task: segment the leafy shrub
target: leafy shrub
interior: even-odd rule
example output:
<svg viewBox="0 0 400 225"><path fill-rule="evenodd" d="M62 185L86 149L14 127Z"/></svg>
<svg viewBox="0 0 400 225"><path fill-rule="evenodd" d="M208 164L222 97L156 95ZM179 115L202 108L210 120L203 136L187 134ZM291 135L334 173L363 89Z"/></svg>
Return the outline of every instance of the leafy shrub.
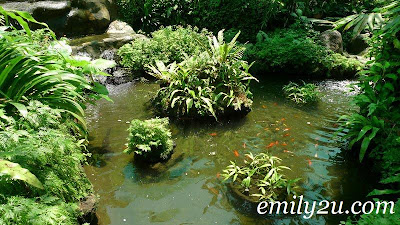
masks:
<svg viewBox="0 0 400 225"><path fill-rule="evenodd" d="M159 30L152 33L152 39L138 39L129 44L124 45L119 49L118 54L120 58L120 63L122 66L130 68L134 70L144 70L147 65L153 64L158 60L168 64L174 62L179 62L183 61L186 55L195 55L205 50L203 46L207 44L207 37L211 34L206 30L200 30L194 26L194 28L190 27L185 28L180 26L174 27L170 26Z"/></svg>
<svg viewBox="0 0 400 225"><path fill-rule="evenodd" d="M339 54L334 53L321 44L319 37L319 32L314 31L306 24L295 24L289 28L283 29L278 29L270 33L259 32L257 36L257 43L248 45L248 50L244 53L247 60L255 61L255 68L261 72L286 73L290 74L324 76L354 76L357 72L362 67L361 63L354 59L349 59Z"/></svg>
<svg viewBox="0 0 400 225"><path fill-rule="evenodd" d="M30 197L34 197L38 194L50 194L68 202L75 202L87 196L91 191L91 185L85 176L81 167L81 163L85 162L85 155L81 150L83 140L78 140L68 133L70 129L65 125L61 125L62 120L58 112L48 107L36 102L30 104L28 117L22 117L17 120L9 119L10 125L0 132L0 150L3 159L19 164L35 175L44 186L44 190L34 189L27 193L24 186L4 178L0 184L3 196L9 196L18 195ZM49 122L49 124L37 128L37 124Z"/></svg>
<svg viewBox="0 0 400 225"><path fill-rule="evenodd" d="M8 198L6 202L0 206L0 224L4 224L9 225L13 224L40 225L60 224L67 225L77 225L77 220L75 219L79 216L78 209L78 205L74 203L66 203L54 197L45 196L40 198L24 198L17 196Z"/></svg>
<svg viewBox="0 0 400 225"><path fill-rule="evenodd" d="M252 153L246 154L245 164L241 166L236 165L236 163L231 161L231 165L227 167L223 174L225 181L231 179L233 187L238 189L242 193L250 197L254 197L260 201L272 201L279 200L285 197L285 195L293 193L292 185L299 180L288 180L279 172L285 169L290 169L287 167L278 165L281 159L264 153L261 153L254 156Z"/></svg>
<svg viewBox="0 0 400 225"><path fill-rule="evenodd" d="M134 152L136 156L147 161L152 162L156 162L161 160L165 160L169 157L172 152L173 148L173 142L171 138L171 133L168 127L169 123L168 118L159 118L142 121L137 119L132 121L130 126L128 130L129 132L128 143L126 153Z"/></svg>
<svg viewBox="0 0 400 225"><path fill-rule="evenodd" d="M304 104L317 101L319 93L316 85L309 83L305 83L303 80L303 85L292 82L284 86L283 85L283 90L287 98L297 103L298 104Z"/></svg>
<svg viewBox="0 0 400 225"><path fill-rule="evenodd" d="M166 67L162 62L157 62L157 68L153 66L150 67L153 71L152 75L162 80L166 83L164 87L160 89L152 100L153 104L160 114L167 115L174 117L205 117L212 116L216 118L224 113L243 112L249 110L252 104L252 94L249 89L249 84L250 80L254 79L248 71L250 67L246 61L241 60L245 48L236 44L239 32L230 43L225 43L223 39L223 32L219 31L218 38L214 37L209 39L209 43L210 47L203 53L188 58L177 66L174 62Z"/></svg>

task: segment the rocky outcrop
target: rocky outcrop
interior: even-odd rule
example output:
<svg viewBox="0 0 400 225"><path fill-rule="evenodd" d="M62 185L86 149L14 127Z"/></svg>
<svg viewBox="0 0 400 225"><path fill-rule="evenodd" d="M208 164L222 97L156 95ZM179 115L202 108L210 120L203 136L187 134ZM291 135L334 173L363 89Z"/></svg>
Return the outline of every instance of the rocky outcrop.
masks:
<svg viewBox="0 0 400 225"><path fill-rule="evenodd" d="M123 45L136 39L147 38L146 36L140 34L136 34L132 28L127 24L123 22L119 21L113 21L109 26L106 33L99 35L94 35L70 40L69 43L72 48L72 54L75 55L84 56L93 59L101 58L118 62L117 49ZM110 68L104 71L111 75L107 77L101 76L96 77L97 81L103 84L112 84L116 85L125 83L133 81L133 77L131 71L125 68L123 68L117 65L117 66Z"/></svg>
<svg viewBox="0 0 400 225"><path fill-rule="evenodd" d="M52 30L62 37L64 35L69 36L78 36L90 34L100 34L105 32L109 24L115 17L116 8L114 5L112 0L56 0L48 1L33 0L29 1L0 1L0 5L6 9L12 9L30 12L36 20L47 23Z"/></svg>
<svg viewBox="0 0 400 225"><path fill-rule="evenodd" d="M321 33L320 39L325 46L333 51L337 53L343 53L343 42L341 33L335 30L328 30Z"/></svg>

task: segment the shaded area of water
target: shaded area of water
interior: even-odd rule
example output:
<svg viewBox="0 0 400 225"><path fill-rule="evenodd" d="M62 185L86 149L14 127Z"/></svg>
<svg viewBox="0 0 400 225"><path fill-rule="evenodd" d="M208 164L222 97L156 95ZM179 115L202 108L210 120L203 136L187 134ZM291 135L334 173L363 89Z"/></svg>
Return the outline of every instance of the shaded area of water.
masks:
<svg viewBox="0 0 400 225"><path fill-rule="evenodd" d="M322 100L316 104L300 108L282 97L281 88L287 81L268 80L261 82L253 87L254 99L253 111L244 118L219 124L208 124L193 121L182 124L171 123L174 141L178 144L173 155L167 163L155 165L152 169L144 169L134 164L132 155L124 154L128 124L133 119L147 119L153 116L146 108L146 104L158 89L158 85L153 83L126 84L110 88L110 96L115 102L99 101L96 106L88 107L87 118L91 135L90 148L94 155L93 164L85 167L86 172L100 198L99 208L97 214L101 224L287 224L338 224L340 220L344 220L347 216L315 216L307 221L300 216L293 216L276 219L269 219L260 217L242 207L233 204L225 186L217 175L233 160L238 162L243 161L245 153L269 152L281 158L283 164L293 169L286 173L290 178L302 177L300 194L304 195L307 200L341 200L349 202L363 199L369 191L367 187L368 174L357 169L357 165L343 159L340 155L341 150L333 137L338 128L336 122L339 116L350 112L350 98L347 92L349 81L323 81L318 84L322 92ZM269 143L277 141L278 145L268 148ZM239 157L235 157L234 150L239 151Z"/></svg>

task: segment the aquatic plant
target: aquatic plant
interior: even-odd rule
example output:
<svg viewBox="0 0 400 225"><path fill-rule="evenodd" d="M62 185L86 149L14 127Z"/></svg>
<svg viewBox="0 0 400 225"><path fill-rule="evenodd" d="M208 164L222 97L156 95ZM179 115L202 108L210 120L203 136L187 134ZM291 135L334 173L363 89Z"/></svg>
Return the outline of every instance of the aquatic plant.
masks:
<svg viewBox="0 0 400 225"><path fill-rule="evenodd" d="M287 98L297 103L298 104L304 104L317 101L318 99L319 93L318 89L316 85L309 83L305 83L303 80L303 84L299 84L292 82L284 86L283 86L282 90L283 90Z"/></svg>
<svg viewBox="0 0 400 225"><path fill-rule="evenodd" d="M135 119L131 121L131 124L128 130L129 134L127 147L128 147L125 151L127 154L133 152L137 158L145 161L154 162L165 160L169 157L172 152L173 148L173 142L171 138L171 133L168 127L169 123L168 118L157 118L143 121Z"/></svg>
<svg viewBox="0 0 400 225"><path fill-rule="evenodd" d="M164 82L163 86L152 100L156 110L161 114L176 117L205 117L212 116L216 119L223 114L242 112L248 112L252 104L252 94L249 89L249 84L251 80L256 80L249 72L250 65L245 61L241 60L245 48L236 44L239 33L228 43L224 42L223 31L219 31L218 37L209 38L209 45L208 49L200 54L187 57L186 60L179 64L173 63L167 66L161 62L157 62L156 66L149 67L152 71L152 75Z"/></svg>
<svg viewBox="0 0 400 225"><path fill-rule="evenodd" d="M264 153L254 155L250 153L245 155L246 159L243 166L239 166L234 162L231 161L231 163L223 172L224 181L230 180L231 184L243 194L250 197L254 197L258 199L258 201L271 201L278 200L285 196L293 193L293 184L297 182L300 179L289 180L280 172L285 169L289 170L288 167L279 165L281 159Z"/></svg>
<svg viewBox="0 0 400 225"><path fill-rule="evenodd" d="M157 61L161 61L167 64L174 62L180 62L184 60L186 55L196 55L205 50L204 46L207 42L207 37L211 35L206 29L201 30L195 27L168 26L170 27L162 28L152 33L150 39L143 38L141 39L137 39L121 47L118 52L120 59L119 63L123 66L136 71L142 71L146 69L146 66L153 64Z"/></svg>

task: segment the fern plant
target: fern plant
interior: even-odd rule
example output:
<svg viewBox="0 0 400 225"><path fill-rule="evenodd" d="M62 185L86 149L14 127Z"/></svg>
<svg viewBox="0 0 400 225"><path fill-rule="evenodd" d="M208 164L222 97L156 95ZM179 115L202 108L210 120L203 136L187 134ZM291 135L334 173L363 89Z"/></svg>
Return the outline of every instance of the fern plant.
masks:
<svg viewBox="0 0 400 225"><path fill-rule="evenodd" d="M134 152L136 157L145 161L151 162L155 162L165 160L169 157L172 152L173 148L173 142L171 138L171 133L168 127L169 122L168 118L157 118L143 121L139 120L132 120L131 124L128 130L129 134L127 148L124 153L129 153Z"/></svg>

